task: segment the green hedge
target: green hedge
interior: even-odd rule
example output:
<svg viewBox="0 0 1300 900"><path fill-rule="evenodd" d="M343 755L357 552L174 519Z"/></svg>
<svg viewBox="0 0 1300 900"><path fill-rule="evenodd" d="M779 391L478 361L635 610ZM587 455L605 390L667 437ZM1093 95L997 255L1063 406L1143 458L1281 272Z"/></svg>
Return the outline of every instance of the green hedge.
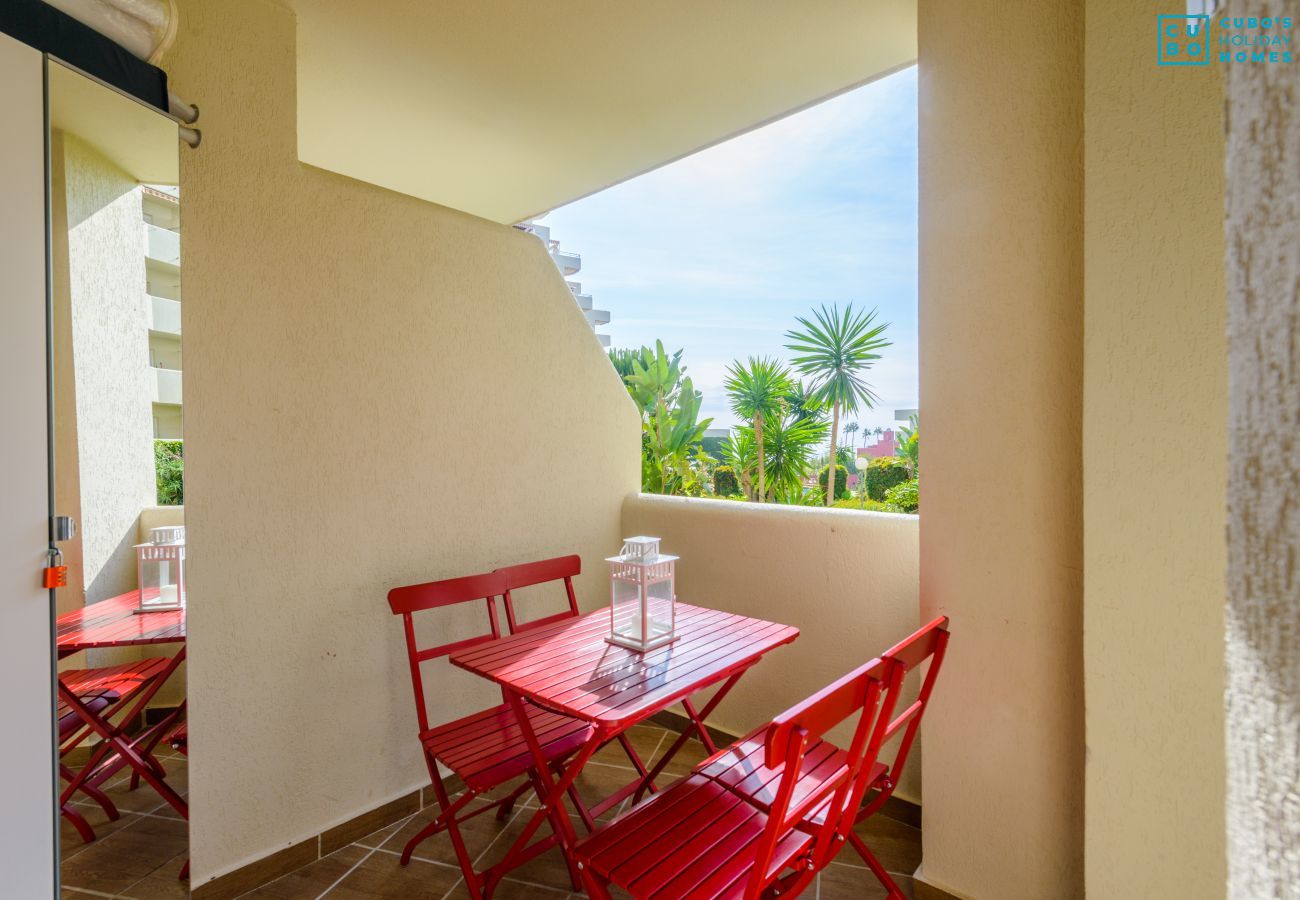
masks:
<svg viewBox="0 0 1300 900"><path fill-rule="evenodd" d="M155 440L154 449L157 497L157 505L184 505L183 479L183 442L179 440Z"/></svg>
<svg viewBox="0 0 1300 900"><path fill-rule="evenodd" d="M915 478L890 488L886 493L886 503L908 513L916 512L919 507L919 482Z"/></svg>
<svg viewBox="0 0 1300 900"><path fill-rule="evenodd" d="M888 490L907 481L909 476L906 465L896 457L882 457L872 460L865 471L866 490L869 498L878 501L884 501Z"/></svg>
<svg viewBox="0 0 1300 900"><path fill-rule="evenodd" d="M740 494L741 490L740 484L733 467L726 465L720 465L715 468L713 475L713 486L715 495L722 497L728 497Z"/></svg>
<svg viewBox="0 0 1300 900"><path fill-rule="evenodd" d="M842 465L836 465L835 470L835 490L834 495L837 500L845 499L850 496L847 490L847 469ZM828 476L827 474L829 466L821 468L818 478L819 485L825 492L827 485Z"/></svg>
<svg viewBox="0 0 1300 900"><path fill-rule="evenodd" d="M863 501L856 497L835 501L834 508L840 509L848 509L862 511L891 512L898 513L898 509L883 502L867 499Z"/></svg>

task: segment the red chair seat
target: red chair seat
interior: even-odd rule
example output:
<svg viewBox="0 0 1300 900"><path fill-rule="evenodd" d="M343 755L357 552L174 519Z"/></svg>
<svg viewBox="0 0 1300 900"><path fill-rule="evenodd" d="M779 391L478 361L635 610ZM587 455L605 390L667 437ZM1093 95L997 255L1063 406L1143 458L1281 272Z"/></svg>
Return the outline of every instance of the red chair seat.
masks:
<svg viewBox="0 0 1300 900"><path fill-rule="evenodd" d="M783 773L781 768L773 769L764 764L764 742L767 726L756 730L698 765L695 773L716 781L766 812L770 809ZM821 791L840 777L847 764L847 753L824 739L807 748L791 800L791 807L798 807L810 796ZM876 785L888 773L888 766L876 761L871 768L869 787ZM816 813L811 820L821 824Z"/></svg>
<svg viewBox="0 0 1300 900"><path fill-rule="evenodd" d="M430 729L419 736L426 751L449 768L474 790L486 791L527 771L534 766L531 755L513 711L508 705L502 704ZM591 734L592 726L581 721L526 703L529 719L547 758L556 761L564 759L581 747Z"/></svg>
<svg viewBox="0 0 1300 900"><path fill-rule="evenodd" d="M118 699L133 695L160 675L171 661L165 658L158 657L132 661L112 666L77 670L68 670L60 673L60 679L74 695L80 698L112 692L120 695ZM61 711L67 708L60 702Z"/></svg>
<svg viewBox="0 0 1300 900"><path fill-rule="evenodd" d="M98 714L110 707L132 697L162 674L171 660L159 657L143 659L106 667L63 671L59 676L69 690L94 713ZM60 698L57 708L60 741L69 737L81 723L79 716Z"/></svg>
<svg viewBox="0 0 1300 900"><path fill-rule="evenodd" d="M627 890L635 898L707 900L742 896L757 854L755 849L767 826L768 815L715 780L696 774L681 780L608 825L577 846L574 854L592 871ZM768 871L779 871L790 864L812 844L812 835L792 830L778 842Z"/></svg>
<svg viewBox="0 0 1300 900"><path fill-rule="evenodd" d="M79 715L64 703L60 701L58 708L58 737L60 742L65 740L84 723ZM121 699L121 695L114 691L104 691L93 694L83 695L79 698L93 714L98 714L108 707Z"/></svg>

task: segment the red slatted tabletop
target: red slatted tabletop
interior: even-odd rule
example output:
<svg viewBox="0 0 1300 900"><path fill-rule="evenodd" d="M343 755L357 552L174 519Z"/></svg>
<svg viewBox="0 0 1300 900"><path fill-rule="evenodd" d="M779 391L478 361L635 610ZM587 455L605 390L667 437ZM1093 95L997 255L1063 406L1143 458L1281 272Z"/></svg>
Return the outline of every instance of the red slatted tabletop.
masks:
<svg viewBox="0 0 1300 900"><path fill-rule="evenodd" d="M155 644L184 643L186 639L185 610L152 612L141 614L134 613L139 601L139 590L127 593L95 603L59 616L56 622L56 647L60 658L88 649Z"/></svg>
<svg viewBox="0 0 1300 900"><path fill-rule="evenodd" d="M66 709L74 710L87 728L102 739L85 766L70 779L60 798L65 805L84 783L95 789L124 766L128 766L185 818L189 818L187 804L165 781L165 772L151 752L160 737L180 717L183 706L133 739L123 729L136 718L185 658L186 609L135 613L140 598L138 589L60 615L56 621L56 649L60 659L84 650L160 644L181 644L180 649L169 659L142 660L138 665L140 678L147 678L147 685L131 698L130 711L121 716L122 710L111 706L103 715L82 702L80 687L86 679L93 679L95 670L63 672L59 674L58 693L61 714ZM108 716L119 717L116 724Z"/></svg>
<svg viewBox="0 0 1300 900"><path fill-rule="evenodd" d="M577 836L563 803L559 802L591 755L607 741L640 722L680 701L691 723L649 773L591 809L593 817L629 796L653 789L653 781L694 732L711 753L716 751L703 722L744 673L770 651L797 639L799 630L790 626L679 603L676 608L677 641L644 654L607 643L609 609L600 610L459 651L449 657L452 663L499 684L516 714L535 760L540 760L539 778L547 790L548 801L534 816L501 863L489 870L488 885L493 887L506 872L556 843L553 837L529 846L528 841L547 817L559 825L559 839L567 858ZM590 739L568 762L558 779L553 778L525 710L526 701L594 724ZM698 713L689 697L714 685L722 686Z"/></svg>

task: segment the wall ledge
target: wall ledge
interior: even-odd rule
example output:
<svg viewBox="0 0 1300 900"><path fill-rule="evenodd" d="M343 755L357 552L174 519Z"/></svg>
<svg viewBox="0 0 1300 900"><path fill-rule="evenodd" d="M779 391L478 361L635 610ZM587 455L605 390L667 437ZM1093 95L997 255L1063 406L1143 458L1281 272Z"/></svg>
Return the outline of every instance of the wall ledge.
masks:
<svg viewBox="0 0 1300 900"><path fill-rule="evenodd" d="M825 518L828 523L871 521L886 527L891 526L917 528L921 516L913 514L789 505L773 503L763 504L712 498L699 498L647 493L628 494L624 506L644 504L647 508L678 511L688 515L693 513L744 516L767 516L775 518Z"/></svg>

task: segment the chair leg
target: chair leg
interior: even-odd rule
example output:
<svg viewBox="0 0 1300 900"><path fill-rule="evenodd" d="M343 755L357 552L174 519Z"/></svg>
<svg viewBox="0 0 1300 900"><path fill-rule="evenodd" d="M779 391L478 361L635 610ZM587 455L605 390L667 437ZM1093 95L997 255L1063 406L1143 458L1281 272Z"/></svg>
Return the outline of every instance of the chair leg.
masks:
<svg viewBox="0 0 1300 900"><path fill-rule="evenodd" d="M874 854L861 838L854 831L848 831L848 838L850 843L865 862L880 882L887 889L890 900L905 900L906 896L894 881Z"/></svg>
<svg viewBox="0 0 1300 900"><path fill-rule="evenodd" d="M435 762L431 760L432 785L442 813L408 843L401 858L401 865L407 865L416 844L442 828L446 828L463 875L468 892L473 900L483 900L482 878L474 867L456 820L456 813L473 799L476 794L467 787L463 795L453 804L448 795Z"/></svg>
<svg viewBox="0 0 1300 900"><path fill-rule="evenodd" d="M421 842L444 829L446 825L440 816L435 818L423 828L406 843L400 858L400 865L408 866L415 849Z"/></svg>
<svg viewBox="0 0 1300 900"><path fill-rule="evenodd" d="M84 781L78 790L95 800L101 807L111 822L120 819L120 813L110 798L97 788ZM60 762L60 774L63 779L70 782L76 777L76 773Z"/></svg>
<svg viewBox="0 0 1300 900"><path fill-rule="evenodd" d="M74 827L85 843L93 842L96 838L92 828L82 815L66 804L61 807L61 813Z"/></svg>
<svg viewBox="0 0 1300 900"><path fill-rule="evenodd" d="M515 803L521 795L531 789L532 785L527 781L525 781L503 800L499 806L495 815L496 820L503 823L509 817L513 810Z"/></svg>
<svg viewBox="0 0 1300 900"><path fill-rule="evenodd" d="M189 880L190 860L187 858L178 876L178 880Z"/></svg>

